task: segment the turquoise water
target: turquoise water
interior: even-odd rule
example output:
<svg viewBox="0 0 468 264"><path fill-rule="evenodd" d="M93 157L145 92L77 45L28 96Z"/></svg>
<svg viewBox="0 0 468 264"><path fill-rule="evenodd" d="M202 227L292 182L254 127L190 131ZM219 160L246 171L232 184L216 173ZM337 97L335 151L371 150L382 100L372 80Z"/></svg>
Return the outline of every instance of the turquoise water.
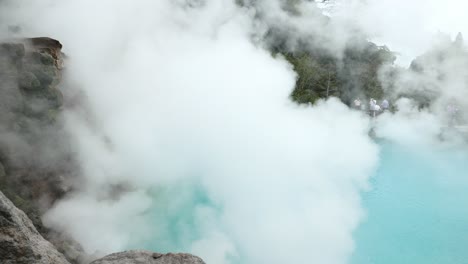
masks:
<svg viewBox="0 0 468 264"><path fill-rule="evenodd" d="M451 147L438 147L419 149L381 142L380 166L371 179L371 190L363 194L363 204L368 215L353 236L357 246L349 264L468 264L468 150ZM194 217L207 208L217 215L222 215L222 207L216 204L207 197L202 187L193 183L184 183L153 190L155 202L153 207L148 213L155 230L152 231L143 247L160 252L181 251L190 251L192 242L203 237L204 220ZM241 255L231 263L249 263L242 256L242 252L237 252Z"/></svg>
<svg viewBox="0 0 468 264"><path fill-rule="evenodd" d="M190 252L192 242L201 238L204 231L200 228L204 225L196 216L205 208L209 208L216 213L219 209L219 206L212 202L207 196L203 188L195 182L185 182L177 184L152 189L151 194L153 201L153 206L145 214L146 218L150 221L149 226L153 227L152 231L147 229L148 237L142 241L141 237L128 248L144 248L159 252Z"/></svg>
<svg viewBox="0 0 468 264"><path fill-rule="evenodd" d="M354 235L357 246L351 264L456 264L468 263L468 153L463 150L451 148L427 148L418 150L383 142L381 154L381 165L371 181L373 188L370 192L364 194L364 206L367 211L367 218Z"/></svg>

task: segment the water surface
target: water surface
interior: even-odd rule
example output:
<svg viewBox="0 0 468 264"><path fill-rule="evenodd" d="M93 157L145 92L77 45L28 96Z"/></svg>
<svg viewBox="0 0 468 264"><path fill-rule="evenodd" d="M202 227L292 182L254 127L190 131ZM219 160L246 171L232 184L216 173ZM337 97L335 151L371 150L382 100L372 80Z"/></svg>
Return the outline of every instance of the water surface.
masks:
<svg viewBox="0 0 468 264"><path fill-rule="evenodd" d="M452 147L439 147L420 149L406 147L382 142L381 165L371 181L373 189L363 195L365 207L368 215L355 234L357 246L351 264L455 264L468 263L468 152Z"/></svg>
<svg viewBox="0 0 468 264"><path fill-rule="evenodd" d="M381 142L380 164L378 169L371 179L371 190L363 194L363 205L368 215L353 236L357 246L349 264L461 264L468 263L468 152L458 147L443 147L417 148ZM212 202L206 194L201 186L193 183L185 184L154 190L155 204L149 214L154 228L144 246L149 249L162 252L179 251L191 251L191 243L203 237L203 222L193 218L204 208L209 208L216 214L221 214L222 207ZM232 263L249 263L241 251L239 255Z"/></svg>

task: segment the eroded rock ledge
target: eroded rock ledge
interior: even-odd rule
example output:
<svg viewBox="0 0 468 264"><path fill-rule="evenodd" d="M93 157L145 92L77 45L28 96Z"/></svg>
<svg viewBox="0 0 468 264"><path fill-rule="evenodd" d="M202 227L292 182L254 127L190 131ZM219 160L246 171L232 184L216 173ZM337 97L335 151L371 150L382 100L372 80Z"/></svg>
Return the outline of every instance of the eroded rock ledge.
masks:
<svg viewBox="0 0 468 264"><path fill-rule="evenodd" d="M76 180L79 173L79 167L74 158L72 149L69 143L68 135L59 119L63 108L62 79L63 61L64 55L61 50L62 45L59 41L49 38L42 37L38 38L0 40L0 190L7 197L31 219L37 231L49 241L73 263L78 264L83 252L80 245L63 235L43 226L41 216L59 199L65 196L72 188L72 182Z"/></svg>
<svg viewBox="0 0 468 264"><path fill-rule="evenodd" d="M154 253L149 251L139 250L135 250L131 251L127 251L118 253L111 254L101 259L93 261L89 264L206 264L203 260L198 257L188 254L180 253L176 254L172 253L164 254Z"/></svg>
<svg viewBox="0 0 468 264"><path fill-rule="evenodd" d="M14 206L12 202L0 191L0 263L5 264L70 264L62 254L49 242L41 236L25 213ZM203 260L193 255L181 253L176 254L172 253L164 254L141 250L135 250L111 254L103 258L94 261L89 264L206 264Z"/></svg>
<svg viewBox="0 0 468 264"><path fill-rule="evenodd" d="M0 262L3 264L34 264L69 264L65 257L55 249L53 245L41 236L25 213L15 207L11 201L0 191Z"/></svg>

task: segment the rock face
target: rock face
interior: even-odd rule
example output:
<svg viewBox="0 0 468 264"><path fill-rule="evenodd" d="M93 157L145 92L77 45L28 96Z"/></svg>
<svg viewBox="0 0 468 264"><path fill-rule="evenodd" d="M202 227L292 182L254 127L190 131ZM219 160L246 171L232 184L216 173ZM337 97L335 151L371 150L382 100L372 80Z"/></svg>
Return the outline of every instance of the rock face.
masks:
<svg viewBox="0 0 468 264"><path fill-rule="evenodd" d="M83 249L70 238L44 227L40 218L42 214L69 191L79 172L78 164L74 159L67 135L60 118L63 107L62 83L63 61L62 46L60 42L50 38L41 37L26 39L11 39L0 42L0 190L19 208L26 213L42 236L49 240L73 263L79 263Z"/></svg>
<svg viewBox="0 0 468 264"><path fill-rule="evenodd" d="M57 110L62 106L63 100L62 94L57 87L61 80L62 60L61 45L58 41L47 38L34 38L32 39L16 40L5 43L0 43L0 74L2 95L10 97L9 104L4 105L2 110L23 117L22 119L37 119L43 126L55 120ZM25 124L28 120L20 120L10 125L16 125L16 129L23 129L29 124ZM14 115L4 116L4 113L1 117L4 124L8 124L8 117L12 118Z"/></svg>
<svg viewBox="0 0 468 264"><path fill-rule="evenodd" d="M101 259L93 261L93 262L89 264L206 264L203 260L195 256L188 254L175 254L171 253L167 254L154 253L149 251L124 251L126 252L115 253L107 256Z"/></svg>
<svg viewBox="0 0 468 264"><path fill-rule="evenodd" d="M47 241L41 236L25 213L16 208L10 200L8 200L0 191L0 263L5 264L55 264L69 264L65 257L56 250L51 243Z"/></svg>
<svg viewBox="0 0 468 264"><path fill-rule="evenodd" d="M49 38L33 38L31 39L11 40L0 44L0 161L5 172L0 174L0 190L31 217L35 224L37 220L30 214L30 210L24 206L32 201L40 201L47 208L56 200L62 197L70 187L66 180L71 171L70 167L71 155L67 145L66 134L58 121L63 103L63 95L59 88L63 66L60 42Z"/></svg>

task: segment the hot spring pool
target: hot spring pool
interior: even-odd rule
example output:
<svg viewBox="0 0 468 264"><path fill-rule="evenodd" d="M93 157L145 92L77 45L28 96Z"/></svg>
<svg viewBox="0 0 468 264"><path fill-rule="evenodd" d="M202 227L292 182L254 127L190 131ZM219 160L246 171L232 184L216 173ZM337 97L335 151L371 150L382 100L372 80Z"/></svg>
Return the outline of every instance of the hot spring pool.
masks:
<svg viewBox="0 0 468 264"><path fill-rule="evenodd" d="M381 143L381 163L378 170L371 180L372 188L370 192L363 194L363 200L364 206L367 211L367 217L355 233L356 249L351 264L401 264L405 263L420 264L455 264L468 263L468 152L464 150L457 150L453 148L416 150L401 146Z"/></svg>
<svg viewBox="0 0 468 264"><path fill-rule="evenodd" d="M468 151L449 147L436 147L428 149L418 149L381 142L380 164L378 169L371 179L371 190L362 194L363 206L368 214L354 234L356 248L349 264L457 264L468 263ZM151 235L152 240L145 244L146 248L157 251L190 251L192 242L200 236L200 224L193 219L196 209L205 206L216 209L217 205L212 203L204 193L202 188L188 182L187 185L157 190L155 208L150 212L154 227L158 227ZM250 263L242 257L242 252L238 252L241 256L231 262L238 264ZM177 200L165 201L169 197ZM177 202L182 193L183 197ZM170 208L165 206L171 204Z"/></svg>

